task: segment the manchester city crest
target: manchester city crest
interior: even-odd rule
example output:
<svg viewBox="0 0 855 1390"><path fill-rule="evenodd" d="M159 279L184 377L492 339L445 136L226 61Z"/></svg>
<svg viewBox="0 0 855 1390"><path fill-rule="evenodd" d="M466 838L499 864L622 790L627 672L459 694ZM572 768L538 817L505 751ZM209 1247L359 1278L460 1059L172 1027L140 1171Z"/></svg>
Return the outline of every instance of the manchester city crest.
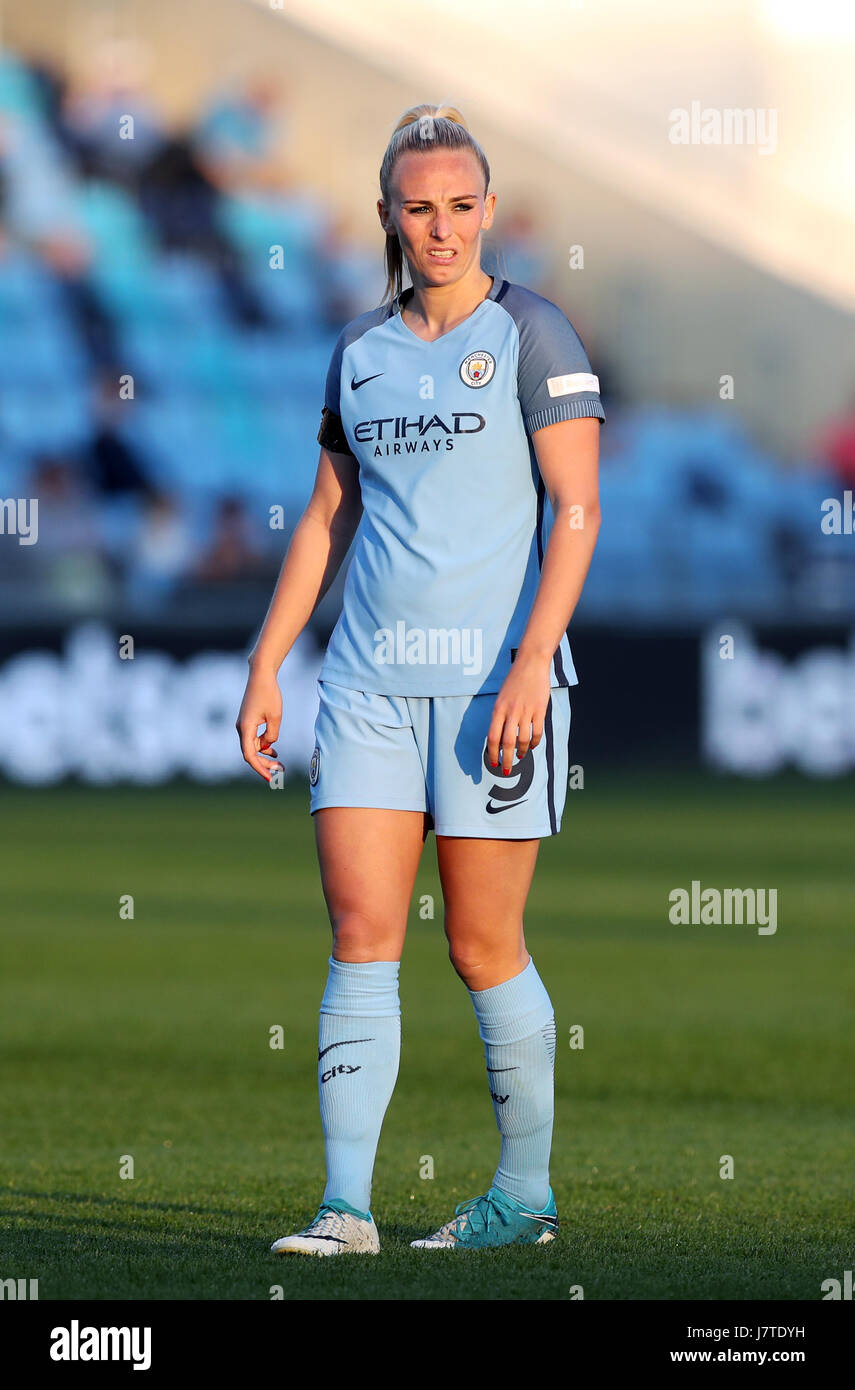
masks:
<svg viewBox="0 0 855 1390"><path fill-rule="evenodd" d="M317 783L320 769L320 750L318 746L315 746L311 759L309 775L310 785L314 787Z"/></svg>
<svg viewBox="0 0 855 1390"><path fill-rule="evenodd" d="M468 386L474 388L479 388L487 384L493 377L496 365L494 357L488 351L476 351L466 356L459 368L461 380Z"/></svg>

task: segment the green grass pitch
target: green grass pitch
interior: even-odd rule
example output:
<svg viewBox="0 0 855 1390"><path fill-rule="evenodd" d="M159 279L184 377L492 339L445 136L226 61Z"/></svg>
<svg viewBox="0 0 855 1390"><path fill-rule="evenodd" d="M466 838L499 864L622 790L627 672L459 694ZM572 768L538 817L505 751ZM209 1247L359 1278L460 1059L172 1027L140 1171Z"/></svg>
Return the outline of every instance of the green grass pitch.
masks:
<svg viewBox="0 0 855 1390"><path fill-rule="evenodd" d="M277 1284L287 1299L568 1299L577 1285L588 1299L821 1299L820 1283L852 1266L852 925L855 915L852 781L827 785L790 778L764 783L639 774L569 792L563 831L543 845L527 914L527 942L555 1005L558 1036L553 1180L562 1227L551 1247L462 1254L412 1251L407 1243L450 1217L456 1204L487 1189L499 1144L471 1004L447 957L433 839L429 839L416 889L402 969L403 1047L400 1077L381 1136L372 1204L383 1244L378 1257L276 1258L268 1244L312 1217L323 1189L323 1153L316 1093L317 1014L330 946L305 789L271 792L260 784L216 788L5 790L0 795L0 832L4 853L0 1010L5 1073L0 1191L0 1278L38 1278L40 1299L268 1299ZM780 925L772 937L747 926L672 926L667 893L695 879L705 886L777 887ZM119 898L134 895L134 920L119 920ZM434 920L418 916L422 893L437 900ZM584 1027L584 1050L569 1047L574 1025ZM733 1156L734 1178L720 1177L722 1155ZM268 1045L275 1024L285 1030L282 1049ZM133 1157L133 1179L119 1176L124 1155Z"/></svg>

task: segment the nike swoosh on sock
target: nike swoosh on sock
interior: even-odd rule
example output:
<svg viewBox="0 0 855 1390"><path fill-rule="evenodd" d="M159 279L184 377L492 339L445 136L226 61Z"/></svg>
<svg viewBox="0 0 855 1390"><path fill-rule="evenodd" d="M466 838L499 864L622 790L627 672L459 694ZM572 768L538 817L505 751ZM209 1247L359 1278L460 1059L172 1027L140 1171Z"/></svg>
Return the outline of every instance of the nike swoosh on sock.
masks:
<svg viewBox="0 0 855 1390"><path fill-rule="evenodd" d="M374 1041L373 1037L360 1039L342 1040L329 1045L318 1052L318 1062L332 1049L339 1046Z"/></svg>

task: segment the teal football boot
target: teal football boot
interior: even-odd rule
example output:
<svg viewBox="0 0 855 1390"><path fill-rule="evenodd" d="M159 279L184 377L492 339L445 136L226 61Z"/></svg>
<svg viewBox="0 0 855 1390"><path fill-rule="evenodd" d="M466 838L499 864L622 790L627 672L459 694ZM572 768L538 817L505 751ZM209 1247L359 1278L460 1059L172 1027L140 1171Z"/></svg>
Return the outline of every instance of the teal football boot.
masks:
<svg viewBox="0 0 855 1390"><path fill-rule="evenodd" d="M493 1186L485 1194L458 1205L455 1210L455 1217L424 1239L411 1242L412 1248L429 1249L485 1249L511 1245L546 1244L555 1239L559 1225L554 1195L550 1187L546 1206L536 1213Z"/></svg>

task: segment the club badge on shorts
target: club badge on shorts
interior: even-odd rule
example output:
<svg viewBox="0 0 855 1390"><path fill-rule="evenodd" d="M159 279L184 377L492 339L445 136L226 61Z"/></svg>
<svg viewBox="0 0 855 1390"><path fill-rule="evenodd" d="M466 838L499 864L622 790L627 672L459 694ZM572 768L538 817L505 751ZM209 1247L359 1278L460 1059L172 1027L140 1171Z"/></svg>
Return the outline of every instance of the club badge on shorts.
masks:
<svg viewBox="0 0 855 1390"><path fill-rule="evenodd" d="M496 367L495 359L488 351L476 351L466 356L460 366L459 373L462 381L468 386L474 388L484 387L492 378Z"/></svg>
<svg viewBox="0 0 855 1390"><path fill-rule="evenodd" d="M314 787L318 782L320 766L320 748L316 745L313 752L310 765L310 770L309 775L310 785Z"/></svg>

